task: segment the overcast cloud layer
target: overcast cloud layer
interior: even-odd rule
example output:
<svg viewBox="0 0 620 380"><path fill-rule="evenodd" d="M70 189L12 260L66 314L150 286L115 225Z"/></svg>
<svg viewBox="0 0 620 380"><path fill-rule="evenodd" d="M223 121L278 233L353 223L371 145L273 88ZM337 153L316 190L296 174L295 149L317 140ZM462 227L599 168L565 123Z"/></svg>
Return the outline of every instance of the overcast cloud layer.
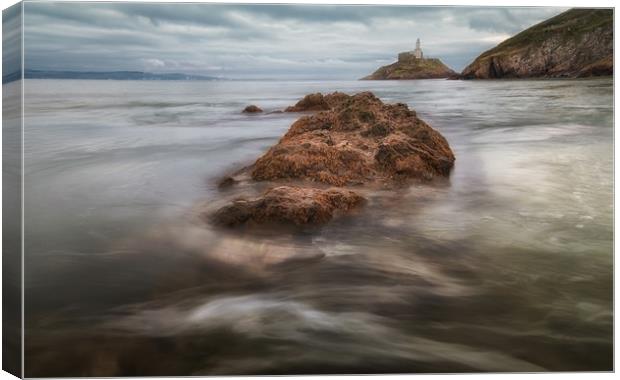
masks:
<svg viewBox="0 0 620 380"><path fill-rule="evenodd" d="M479 54L519 31L562 12L565 8L517 8L358 6L175 4L150 3L25 3L25 69L93 71L135 70L154 72L174 72L209 75L230 78L331 78L354 79L370 73L378 67L394 61L398 52L412 50L416 38L420 37L425 56L440 58L458 72Z"/></svg>

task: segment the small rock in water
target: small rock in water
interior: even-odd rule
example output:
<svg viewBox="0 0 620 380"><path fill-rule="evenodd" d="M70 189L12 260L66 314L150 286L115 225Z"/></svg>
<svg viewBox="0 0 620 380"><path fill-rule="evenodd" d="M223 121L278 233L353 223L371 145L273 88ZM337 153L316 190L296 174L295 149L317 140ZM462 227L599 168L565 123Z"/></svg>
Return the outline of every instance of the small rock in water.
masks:
<svg viewBox="0 0 620 380"><path fill-rule="evenodd" d="M256 105L248 105L243 111L243 113L260 113L264 111Z"/></svg>

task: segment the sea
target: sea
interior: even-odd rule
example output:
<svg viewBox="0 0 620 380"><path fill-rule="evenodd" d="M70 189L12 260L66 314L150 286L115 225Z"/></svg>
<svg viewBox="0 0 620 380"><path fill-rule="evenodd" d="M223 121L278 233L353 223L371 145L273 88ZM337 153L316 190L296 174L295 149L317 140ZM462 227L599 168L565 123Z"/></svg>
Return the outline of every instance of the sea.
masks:
<svg viewBox="0 0 620 380"><path fill-rule="evenodd" d="M465 81L453 80L383 81L143 81L26 79L24 84L24 202L25 376L242 375L495 372L608 371L613 370L613 79L593 79ZM260 234L215 229L204 220L205 213L241 194L217 189L218 180L254 162L280 139L300 114L276 113L309 93L371 91L386 103L403 102L448 140L457 160L448 181L413 184L407 188L367 191L367 207L318 228L297 231L273 229ZM240 113L248 104L256 104L266 112L251 115ZM19 81L4 85L6 91L23 84Z"/></svg>

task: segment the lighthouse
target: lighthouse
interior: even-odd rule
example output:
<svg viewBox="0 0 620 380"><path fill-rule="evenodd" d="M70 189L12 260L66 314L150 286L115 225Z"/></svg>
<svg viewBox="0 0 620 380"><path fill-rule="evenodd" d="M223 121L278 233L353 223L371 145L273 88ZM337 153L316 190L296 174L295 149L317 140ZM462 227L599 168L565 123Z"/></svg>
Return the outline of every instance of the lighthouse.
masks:
<svg viewBox="0 0 620 380"><path fill-rule="evenodd" d="M415 50L406 52L402 52L398 54L398 61L401 62L414 62L418 60L424 59L424 57L421 47L420 39L418 38L416 41Z"/></svg>
<svg viewBox="0 0 620 380"><path fill-rule="evenodd" d="M423 53L421 49L420 39L418 38L416 41L416 46L414 52L413 50L414 56L418 59L422 59L423 57Z"/></svg>

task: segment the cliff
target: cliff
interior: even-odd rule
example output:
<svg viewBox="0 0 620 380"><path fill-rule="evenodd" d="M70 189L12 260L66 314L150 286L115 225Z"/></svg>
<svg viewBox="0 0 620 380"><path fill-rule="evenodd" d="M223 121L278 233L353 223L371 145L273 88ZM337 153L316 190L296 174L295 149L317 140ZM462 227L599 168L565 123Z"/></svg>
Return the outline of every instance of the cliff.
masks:
<svg viewBox="0 0 620 380"><path fill-rule="evenodd" d="M483 53L464 69L460 76L464 79L520 78L535 77L566 77L570 78L605 75L613 75L613 9L572 9L532 27L503 42L494 48Z"/></svg>
<svg viewBox="0 0 620 380"><path fill-rule="evenodd" d="M456 73L444 64L441 60L433 58L423 58L417 59L407 53L400 53L398 62L385 66L381 67L372 74L361 79L366 80L397 80L420 79L443 78L447 78L456 74Z"/></svg>

